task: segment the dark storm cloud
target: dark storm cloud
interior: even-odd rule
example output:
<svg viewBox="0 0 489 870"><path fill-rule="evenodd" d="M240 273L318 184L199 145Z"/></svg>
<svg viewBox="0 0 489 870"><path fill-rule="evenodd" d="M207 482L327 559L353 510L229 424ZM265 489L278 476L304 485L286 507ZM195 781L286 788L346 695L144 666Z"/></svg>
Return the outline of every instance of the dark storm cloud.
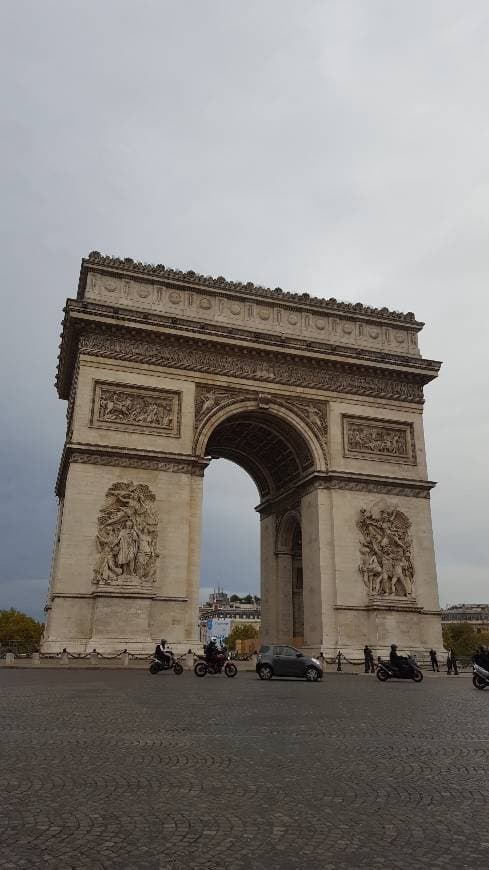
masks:
<svg viewBox="0 0 489 870"><path fill-rule="evenodd" d="M432 501L442 600L487 599L485 495L487 488L487 353L484 334L487 315L489 159L487 111L489 12L486 2L310 2L206 0L178 4L158 1L7 0L2 7L2 266L2 466L0 606L14 604L38 613L45 595L56 506L51 493L64 433L64 409L52 388L62 304L74 292L80 257L93 249L229 277L413 311L428 324L421 340L425 355L446 360L439 381L427 389L426 428L430 475L441 482ZM245 592L258 573L253 484L229 482L225 464L206 481L203 585L238 583Z"/></svg>

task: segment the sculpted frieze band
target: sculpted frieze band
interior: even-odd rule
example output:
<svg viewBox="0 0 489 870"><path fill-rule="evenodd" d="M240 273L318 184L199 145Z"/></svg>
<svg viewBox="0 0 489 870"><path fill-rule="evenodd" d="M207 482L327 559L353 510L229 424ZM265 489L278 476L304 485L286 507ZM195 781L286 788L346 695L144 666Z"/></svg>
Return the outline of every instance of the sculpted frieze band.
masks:
<svg viewBox="0 0 489 870"><path fill-rule="evenodd" d="M364 369L360 371L318 360L283 359L274 354L255 356L239 348L208 346L204 347L196 343L184 343L133 338L127 335L108 334L96 332L88 332L80 337L79 349L83 353L186 370L210 373L233 377L243 377L252 380L323 389L328 391L370 396L414 403L423 403L423 390L421 384Z"/></svg>

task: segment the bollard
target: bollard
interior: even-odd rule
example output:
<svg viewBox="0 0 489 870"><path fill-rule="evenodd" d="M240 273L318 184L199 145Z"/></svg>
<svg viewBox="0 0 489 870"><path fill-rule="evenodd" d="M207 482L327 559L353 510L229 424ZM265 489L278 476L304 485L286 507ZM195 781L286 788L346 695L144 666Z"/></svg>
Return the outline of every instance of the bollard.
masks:
<svg viewBox="0 0 489 870"><path fill-rule="evenodd" d="M68 664L69 660L68 652L67 651L65 647L62 651L61 658L61 662L64 664Z"/></svg>
<svg viewBox="0 0 489 870"><path fill-rule="evenodd" d="M39 652L33 652L32 655L32 663L35 667L40 665L40 656Z"/></svg>
<svg viewBox="0 0 489 870"><path fill-rule="evenodd" d="M193 653L190 651L186 653L185 658L185 669L189 671L193 669Z"/></svg>
<svg viewBox="0 0 489 870"><path fill-rule="evenodd" d="M127 650L124 650L122 654L122 666L127 667L129 664L129 654Z"/></svg>
<svg viewBox="0 0 489 870"><path fill-rule="evenodd" d="M11 652L7 652L5 658L6 664L7 666L11 666L15 665L15 657L13 653Z"/></svg>
<svg viewBox="0 0 489 870"><path fill-rule="evenodd" d="M91 666L97 664L98 658L96 649L93 649L90 654L89 658Z"/></svg>

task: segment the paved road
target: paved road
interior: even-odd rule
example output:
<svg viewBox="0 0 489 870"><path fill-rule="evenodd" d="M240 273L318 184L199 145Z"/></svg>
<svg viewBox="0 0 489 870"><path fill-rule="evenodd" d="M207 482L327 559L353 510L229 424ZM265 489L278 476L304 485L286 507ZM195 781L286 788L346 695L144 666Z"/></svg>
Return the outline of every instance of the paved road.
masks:
<svg viewBox="0 0 489 870"><path fill-rule="evenodd" d="M0 790L0 865L3 870L110 870L374 870L425 870L433 868L480 870L489 866L489 692L476 692L467 678L427 678L420 687L410 683L380 684L374 677L330 675L319 685L285 681L259 682L252 673L242 673L233 681L222 676L197 679L192 674L151 676L139 671L0 671Z"/></svg>

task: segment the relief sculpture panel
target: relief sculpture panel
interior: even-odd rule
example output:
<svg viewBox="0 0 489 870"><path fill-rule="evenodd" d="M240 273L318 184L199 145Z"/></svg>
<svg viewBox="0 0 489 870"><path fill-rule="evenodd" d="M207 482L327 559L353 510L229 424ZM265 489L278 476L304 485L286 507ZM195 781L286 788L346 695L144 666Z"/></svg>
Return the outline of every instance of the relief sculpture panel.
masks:
<svg viewBox="0 0 489 870"><path fill-rule="evenodd" d="M165 390L140 388L96 381L94 385L91 419L91 425L98 428L117 429L178 437L180 433L181 393Z"/></svg>
<svg viewBox="0 0 489 870"><path fill-rule="evenodd" d="M344 456L351 458L360 458L389 461L401 463L416 464L416 456L413 426L409 423L395 422L343 416L343 434Z"/></svg>
<svg viewBox="0 0 489 870"><path fill-rule="evenodd" d="M157 538L158 518L154 508L155 496L146 484L134 484L130 481L114 483L106 493L105 503L99 513L96 544L99 555L96 563L92 582L98 586L149 586L156 580L156 567L159 556L157 549Z"/></svg>
<svg viewBox="0 0 489 870"><path fill-rule="evenodd" d="M357 526L362 536L360 543L360 558L359 571L370 598L397 598L414 599L414 568L412 558L412 542L409 532L411 523L407 516L399 510L397 506L382 500L376 504L369 510L364 508L360 510L360 515Z"/></svg>

